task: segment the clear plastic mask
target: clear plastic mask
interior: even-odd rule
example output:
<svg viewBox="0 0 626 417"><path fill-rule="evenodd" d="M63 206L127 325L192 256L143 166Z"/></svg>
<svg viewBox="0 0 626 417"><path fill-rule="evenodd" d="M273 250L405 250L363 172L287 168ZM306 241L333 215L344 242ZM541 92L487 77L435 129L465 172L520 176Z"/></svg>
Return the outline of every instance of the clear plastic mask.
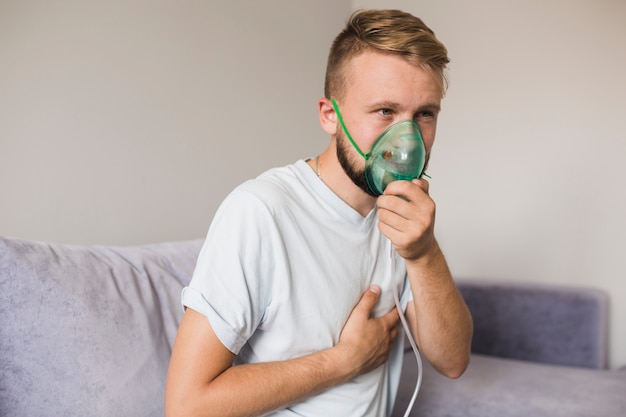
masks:
<svg viewBox="0 0 626 417"><path fill-rule="evenodd" d="M408 119L397 122L387 128L377 139L368 153L363 153L353 140L344 123L336 103L333 98L332 103L344 132L354 147L365 160L365 177L370 191L376 195L382 195L388 184L396 180L411 180L420 177L423 173L426 157L426 151L419 126L414 120Z"/></svg>

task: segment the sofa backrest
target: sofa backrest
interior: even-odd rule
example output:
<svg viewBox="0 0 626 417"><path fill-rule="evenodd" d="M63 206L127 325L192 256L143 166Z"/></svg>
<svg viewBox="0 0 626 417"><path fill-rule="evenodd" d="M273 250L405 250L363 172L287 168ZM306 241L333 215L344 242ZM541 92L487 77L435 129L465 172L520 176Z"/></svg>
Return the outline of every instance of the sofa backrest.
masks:
<svg viewBox="0 0 626 417"><path fill-rule="evenodd" d="M0 416L69 416L162 417L164 386L173 341L182 313L180 298L181 289L190 280L202 240L130 247L77 246L0 238Z"/></svg>
<svg viewBox="0 0 626 417"><path fill-rule="evenodd" d="M606 368L608 352L608 294L598 289L528 283L516 283L461 280L457 284L472 314L474 321L474 335L472 343L472 351L476 353L535 362L593 368Z"/></svg>

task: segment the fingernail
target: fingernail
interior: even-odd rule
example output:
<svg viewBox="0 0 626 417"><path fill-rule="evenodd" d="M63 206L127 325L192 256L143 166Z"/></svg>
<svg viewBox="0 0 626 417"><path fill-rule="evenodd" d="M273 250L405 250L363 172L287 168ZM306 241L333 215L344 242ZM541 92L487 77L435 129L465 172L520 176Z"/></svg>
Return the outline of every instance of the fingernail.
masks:
<svg viewBox="0 0 626 417"><path fill-rule="evenodd" d="M370 286L369 291L370 291L376 294L380 294L381 290L379 286L375 285L371 285L373 286Z"/></svg>

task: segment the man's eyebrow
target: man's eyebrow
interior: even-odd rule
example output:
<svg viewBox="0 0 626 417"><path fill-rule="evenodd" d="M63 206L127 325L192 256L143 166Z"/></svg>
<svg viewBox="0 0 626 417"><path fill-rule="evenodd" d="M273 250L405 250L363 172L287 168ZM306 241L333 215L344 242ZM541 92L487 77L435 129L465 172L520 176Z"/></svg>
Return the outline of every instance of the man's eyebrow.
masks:
<svg viewBox="0 0 626 417"><path fill-rule="evenodd" d="M369 105L369 108L374 109L380 109L384 108L394 110L403 109L403 106L399 103L391 101L379 101L381 102L376 102ZM437 113L441 111L441 106L436 102L426 102L419 106L416 110L416 112L427 110L429 110Z"/></svg>
<svg viewBox="0 0 626 417"><path fill-rule="evenodd" d="M380 108L397 109L402 107L399 103L390 101L379 101L381 102L376 102L371 104L369 107L373 109L382 109Z"/></svg>
<svg viewBox="0 0 626 417"><path fill-rule="evenodd" d="M441 111L441 107L440 104L436 103L425 103L418 108L418 111L429 110L437 113Z"/></svg>

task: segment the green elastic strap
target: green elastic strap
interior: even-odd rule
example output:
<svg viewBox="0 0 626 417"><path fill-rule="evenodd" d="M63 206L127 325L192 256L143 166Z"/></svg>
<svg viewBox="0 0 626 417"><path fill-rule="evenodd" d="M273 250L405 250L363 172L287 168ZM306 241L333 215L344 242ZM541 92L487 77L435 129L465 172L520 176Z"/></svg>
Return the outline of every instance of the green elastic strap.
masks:
<svg viewBox="0 0 626 417"><path fill-rule="evenodd" d="M333 97L331 98L331 102L340 123L344 132L354 147L361 156L366 160L368 160L371 154L370 152L364 154L355 142L348 131L346 127L340 112L337 104Z"/></svg>

